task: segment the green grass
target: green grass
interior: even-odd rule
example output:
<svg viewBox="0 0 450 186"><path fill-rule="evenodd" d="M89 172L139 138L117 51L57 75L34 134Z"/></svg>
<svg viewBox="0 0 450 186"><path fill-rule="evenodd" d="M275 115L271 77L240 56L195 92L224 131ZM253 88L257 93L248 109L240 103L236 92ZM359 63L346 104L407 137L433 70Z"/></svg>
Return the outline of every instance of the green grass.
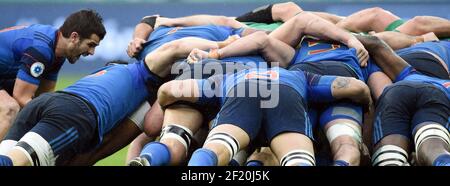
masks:
<svg viewBox="0 0 450 186"><path fill-rule="evenodd" d="M96 163L95 166L123 166L125 165L125 161L128 148L128 146L108 157ZM63 76L61 77L60 77L57 83L56 90L60 90L72 84L76 81L82 77L78 76Z"/></svg>

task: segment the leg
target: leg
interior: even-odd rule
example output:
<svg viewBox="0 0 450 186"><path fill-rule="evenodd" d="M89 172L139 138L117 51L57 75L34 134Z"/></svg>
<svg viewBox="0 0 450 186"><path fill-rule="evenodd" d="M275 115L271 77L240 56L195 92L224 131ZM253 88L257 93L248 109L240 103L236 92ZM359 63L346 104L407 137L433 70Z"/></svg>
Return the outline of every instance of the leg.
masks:
<svg viewBox="0 0 450 186"><path fill-rule="evenodd" d="M202 116L200 112L187 106L181 105L173 105L165 110L163 129L160 140L159 142L152 142L146 145L142 151L139 158L134 160L129 164L132 166L137 166L148 165L146 166L179 165L186 157L188 148L189 148L193 133L197 131L202 123Z"/></svg>
<svg viewBox="0 0 450 186"><path fill-rule="evenodd" d="M231 124L222 124L212 129L207 138L203 147L195 151L192 156L189 162L189 166L209 165L222 166L228 165L233 156L240 150L246 147L250 143L250 138L246 132L239 127ZM209 163L199 161L205 152L211 156L215 156L215 161L212 161L212 164L207 164Z"/></svg>
<svg viewBox="0 0 450 186"><path fill-rule="evenodd" d="M297 14L303 11L300 6L293 2L287 2L283 3L278 3L273 5L272 10L272 17L274 21L277 21L286 22Z"/></svg>
<svg viewBox="0 0 450 186"><path fill-rule="evenodd" d="M397 28L398 31L409 35L417 36L425 34L430 32L434 32L438 37L450 37L450 21L446 19L438 17L430 16L417 16L412 19L407 21L402 25Z"/></svg>
<svg viewBox="0 0 450 186"><path fill-rule="evenodd" d="M414 36L409 35L398 32L390 31L384 31L386 32L381 32L373 34L375 36L381 39L387 43L393 50L396 50L409 47L415 44L428 41L437 41L439 40L437 36L432 32L428 33L422 35Z"/></svg>
<svg viewBox="0 0 450 186"><path fill-rule="evenodd" d="M142 150L145 144L150 143L150 142L155 140L155 138L153 137L149 137L144 133L142 133L134 139L130 144L128 150L126 158L126 164L129 164L130 161L135 158L138 157Z"/></svg>
<svg viewBox="0 0 450 186"><path fill-rule="evenodd" d="M332 22L330 23L336 24L345 19L345 17L340 16L333 14L332 14L325 12L310 12L326 20Z"/></svg>
<svg viewBox="0 0 450 186"><path fill-rule="evenodd" d="M414 87L408 83L400 82L386 88L380 98L376 109L373 133L373 144L375 144L374 151L375 152L372 156L372 164L375 166L380 166L395 165L400 166L408 164L408 158L411 133L410 132L410 122L414 112L416 95Z"/></svg>
<svg viewBox="0 0 450 186"><path fill-rule="evenodd" d="M255 150L252 154L248 159L246 165L249 166L279 166L279 161L275 155L272 151L270 147L262 147L259 149Z"/></svg>
<svg viewBox="0 0 450 186"><path fill-rule="evenodd" d="M380 32L384 31L387 26L393 22L400 19L399 17L395 15L390 12L378 7L373 7L375 8L370 8L362 10L352 14L336 24L338 27L354 32L367 32L371 31Z"/></svg>
<svg viewBox="0 0 450 186"><path fill-rule="evenodd" d="M344 165L357 166L360 164L360 160L361 152L360 152L362 141L362 132L361 128L362 122L362 107L356 105L351 103L339 103L333 105L326 109L322 114L320 119L320 123L324 130L330 144L331 150L335 164L333 165Z"/></svg>
<svg viewBox="0 0 450 186"><path fill-rule="evenodd" d="M292 166L296 165L303 166L315 166L314 150L312 140L313 139L312 132L313 125L310 121L306 109L306 104L303 99L297 91L290 87L285 85L280 85L278 91L279 102L277 107L264 109L264 114L266 118L264 126L264 131L266 131L266 136L270 143L270 147L278 159L281 166ZM276 92L272 92L271 96L273 97Z"/></svg>
<svg viewBox="0 0 450 186"><path fill-rule="evenodd" d="M271 140L270 146L274 153L278 158L280 165L285 166L314 166L315 164L313 144L310 138L300 133L287 132L278 135Z"/></svg>
<svg viewBox="0 0 450 186"><path fill-rule="evenodd" d="M260 129L262 115L260 107L260 97L236 96L233 93L237 90L239 94L240 88L244 87L249 90L257 90L254 83L245 82L247 83L241 83L231 90L230 90L226 100L218 114L212 129L207 138L202 148L198 149L193 153L188 165L191 166L222 166L227 165L237 152L247 147L251 140L255 139Z"/></svg>
<svg viewBox="0 0 450 186"><path fill-rule="evenodd" d="M284 22L285 22L298 13L303 11L298 5L293 2L288 2L284 3L280 3L262 6L255 9L236 18L236 20L240 21L241 22L250 22L267 23L271 23L279 21Z"/></svg>
<svg viewBox="0 0 450 186"><path fill-rule="evenodd" d="M450 166L450 136L449 131L440 124L429 122L419 124L416 131L414 136L416 147L417 160L420 165L431 166L431 165L438 166ZM442 157L441 160L437 158Z"/></svg>
<svg viewBox="0 0 450 186"><path fill-rule="evenodd" d="M414 140L417 158L419 165L424 165L428 166L433 165L443 165L450 166L450 139L448 119L450 115L450 102L444 92L437 89L430 85L424 85L417 90L419 95L416 101L417 105L416 108L418 108L412 120L413 129L412 132ZM439 159L440 155L443 157Z"/></svg>

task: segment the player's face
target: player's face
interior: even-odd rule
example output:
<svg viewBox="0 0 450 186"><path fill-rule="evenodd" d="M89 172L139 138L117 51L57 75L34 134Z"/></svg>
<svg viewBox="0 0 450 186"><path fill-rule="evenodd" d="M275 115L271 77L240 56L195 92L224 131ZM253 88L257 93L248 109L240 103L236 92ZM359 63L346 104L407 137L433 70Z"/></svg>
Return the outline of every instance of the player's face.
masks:
<svg viewBox="0 0 450 186"><path fill-rule="evenodd" d="M90 38L82 39L78 38L73 40L73 44L67 57L68 61L72 64L76 62L80 57L81 55L85 56L92 55L95 53L95 47L99 46L100 39L96 34L92 34Z"/></svg>

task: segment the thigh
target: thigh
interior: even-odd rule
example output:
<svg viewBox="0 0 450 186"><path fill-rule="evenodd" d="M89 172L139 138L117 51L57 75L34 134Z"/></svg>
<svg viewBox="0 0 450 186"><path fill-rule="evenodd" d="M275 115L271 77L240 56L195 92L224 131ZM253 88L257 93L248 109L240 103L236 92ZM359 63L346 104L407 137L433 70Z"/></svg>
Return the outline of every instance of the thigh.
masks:
<svg viewBox="0 0 450 186"><path fill-rule="evenodd" d="M418 90L418 97L416 102L416 106L417 110L414 115L412 119L412 132L418 125L422 123L427 122L437 123L442 125L448 129L448 124L450 117L450 102L446 94L441 90L431 85L428 85Z"/></svg>
<svg viewBox="0 0 450 186"><path fill-rule="evenodd" d="M213 127L223 124L231 124L237 126L245 131L249 136L250 140L254 140L259 132L261 127L262 112L260 107L261 99L257 96L239 96L237 93L232 96L228 94L225 100L223 105L218 113L214 124L213 122ZM257 88L252 83L247 82L243 83L247 90ZM230 92L239 87L238 83L237 87L233 88Z"/></svg>
<svg viewBox="0 0 450 186"><path fill-rule="evenodd" d="M373 144L377 144L382 138L389 135L396 134L404 136L407 138L411 138L410 129L410 125L412 117L414 113L415 107L416 91L416 87L408 84L402 83L397 83L393 85L386 88L383 93L380 97L376 109L375 114L373 134Z"/></svg>
<svg viewBox="0 0 450 186"><path fill-rule="evenodd" d="M299 133L308 137L311 139L314 139L312 133L313 125L310 121L308 114L306 111L306 104L303 98L292 88L288 86L284 85L280 85L279 92L279 103L277 107L271 108L266 108L263 110L264 120L264 130L265 130L267 139L270 141L276 136L282 133L286 132L290 132Z"/></svg>

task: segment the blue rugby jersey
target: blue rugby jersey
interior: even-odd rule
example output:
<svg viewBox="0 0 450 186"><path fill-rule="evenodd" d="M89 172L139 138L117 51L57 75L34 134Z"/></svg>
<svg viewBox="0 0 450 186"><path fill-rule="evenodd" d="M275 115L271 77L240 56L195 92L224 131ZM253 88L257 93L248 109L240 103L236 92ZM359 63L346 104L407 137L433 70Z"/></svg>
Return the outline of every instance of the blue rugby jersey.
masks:
<svg viewBox="0 0 450 186"><path fill-rule="evenodd" d="M260 83L276 84L280 84L288 86L292 88L306 101L325 102L334 100L333 99L331 91L331 86L336 76L323 76L297 70L288 70L276 67L275 68L263 69L258 69L256 68L243 70L235 74L229 74L222 77L215 77L214 81L218 86L212 89L211 81L205 80L197 80L199 89L202 94L199 99L199 103L210 103L219 101L221 106L223 104L228 93L240 83L247 81L252 81Z"/></svg>
<svg viewBox="0 0 450 186"><path fill-rule="evenodd" d="M3 79L13 79L18 78L32 84L38 85L40 81L40 78L56 81L57 79L58 73L65 60L64 58L55 59L55 50L58 34L58 30L52 26L36 24L28 26L17 26L0 30L0 77Z"/></svg>
<svg viewBox="0 0 450 186"><path fill-rule="evenodd" d="M151 76L143 63L133 63L135 64L123 65L113 65L104 67L93 73L79 80L72 85L64 89L63 91L72 93L78 95L83 98L94 106L98 114L98 126L100 139L125 117L133 112L149 95L146 85L146 82Z"/></svg>
<svg viewBox="0 0 450 186"><path fill-rule="evenodd" d="M336 61L342 62L347 65L353 70L360 80L367 81L370 75L381 70L376 64L369 60L367 67L361 68L359 64L359 59L357 58L356 49L350 48L342 43L325 41L315 38L311 36L305 36L297 47L295 56L290 64L292 65L304 62Z"/></svg>
<svg viewBox="0 0 450 186"><path fill-rule="evenodd" d="M408 81L426 83L432 84L438 88L446 94L449 100L450 100L450 80L445 80L433 77L430 77L422 74L416 71L413 67L409 66L402 70L402 71L396 78L395 82L402 81Z"/></svg>
<svg viewBox="0 0 450 186"><path fill-rule="evenodd" d="M419 51L423 51L430 52L437 55L438 56L446 63L448 69L449 67L450 69L450 41L435 41L433 42L426 42L417 44L410 47L398 50L396 52L399 56Z"/></svg>
<svg viewBox="0 0 450 186"><path fill-rule="evenodd" d="M226 40L229 36L234 35L238 35L240 36L243 29L234 29L230 27L225 26L211 25L203 25L201 26L179 27L170 27L162 26L153 31L148 40L144 45L144 48L137 58L140 60L145 59L145 56L149 53L157 49L162 45L171 41L187 37L196 37L208 40L215 41L221 41Z"/></svg>

